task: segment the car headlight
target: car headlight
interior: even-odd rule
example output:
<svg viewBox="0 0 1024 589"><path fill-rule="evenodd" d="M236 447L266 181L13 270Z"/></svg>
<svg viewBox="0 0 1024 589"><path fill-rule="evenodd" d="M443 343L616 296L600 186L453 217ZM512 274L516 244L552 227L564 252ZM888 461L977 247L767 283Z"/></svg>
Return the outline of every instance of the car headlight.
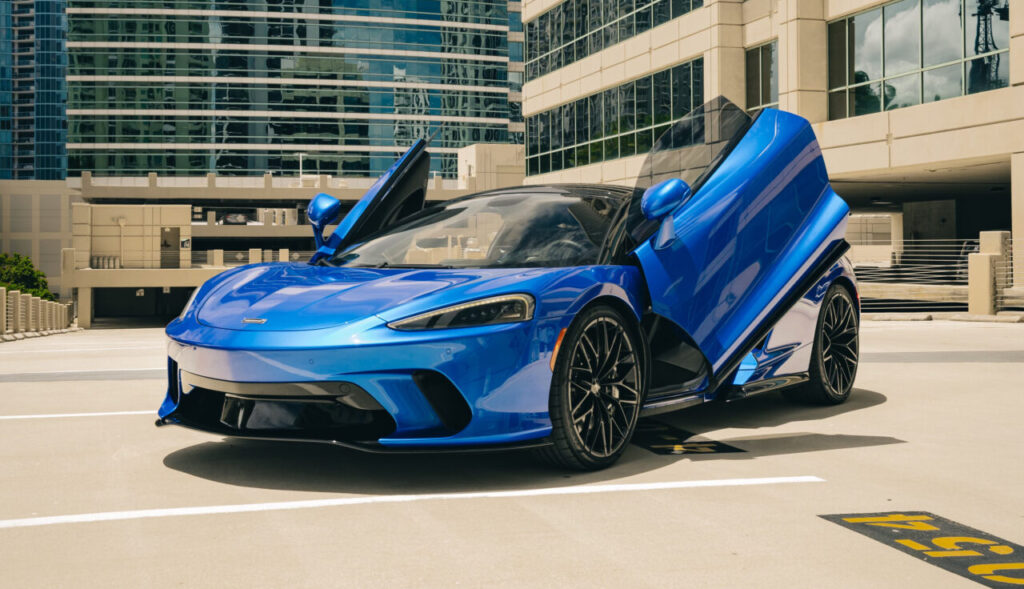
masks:
<svg viewBox="0 0 1024 589"><path fill-rule="evenodd" d="M447 307L388 323L388 327L399 330L422 330L466 327L512 323L528 321L533 318L534 306L534 298L527 294L513 294L487 298Z"/></svg>

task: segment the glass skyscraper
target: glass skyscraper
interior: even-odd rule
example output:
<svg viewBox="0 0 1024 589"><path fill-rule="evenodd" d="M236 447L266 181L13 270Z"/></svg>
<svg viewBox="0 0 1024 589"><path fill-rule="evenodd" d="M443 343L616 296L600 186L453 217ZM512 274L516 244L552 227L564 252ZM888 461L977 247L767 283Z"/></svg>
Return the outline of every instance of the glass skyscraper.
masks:
<svg viewBox="0 0 1024 589"><path fill-rule="evenodd" d="M311 174L371 176L381 174L414 139L439 131L431 146L434 171L448 178L456 175L456 149L477 142L522 142L518 86L510 96L510 78L522 80L521 39L517 64L510 65L509 29L521 21L505 0L67 0L68 32L68 169L71 176L87 170L99 175L194 175L210 172L240 175L299 171Z"/></svg>
<svg viewBox="0 0 1024 589"><path fill-rule="evenodd" d="M0 179L24 179L59 180L65 177L67 162L65 151L66 123L64 113L66 99L65 80L67 57L65 50L66 25L63 0L3 0L0 4Z"/></svg>

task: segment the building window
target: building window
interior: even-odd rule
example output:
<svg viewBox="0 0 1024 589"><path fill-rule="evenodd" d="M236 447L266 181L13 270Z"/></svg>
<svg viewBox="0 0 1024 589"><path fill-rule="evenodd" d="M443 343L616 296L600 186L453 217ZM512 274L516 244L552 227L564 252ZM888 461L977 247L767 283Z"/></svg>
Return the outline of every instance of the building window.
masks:
<svg viewBox="0 0 1024 589"><path fill-rule="evenodd" d="M531 116L526 118L527 175L535 175L647 153L655 141L673 123L704 103L703 59L699 58L626 83Z"/></svg>
<svg viewBox="0 0 1024 589"><path fill-rule="evenodd" d="M777 107L779 102L778 93L778 69L777 40L746 51L746 104L748 111L752 113L767 107Z"/></svg>
<svg viewBox="0 0 1024 589"><path fill-rule="evenodd" d="M511 11L508 13L509 21L509 32L523 32L523 27L521 17L521 13L517 11Z"/></svg>
<svg viewBox="0 0 1024 589"><path fill-rule="evenodd" d="M519 42L510 41L508 45L509 47L509 60L513 62L523 62L523 44Z"/></svg>
<svg viewBox="0 0 1024 589"><path fill-rule="evenodd" d="M531 80L568 65L703 6L703 0L566 0L526 24L527 53L526 80Z"/></svg>
<svg viewBox="0 0 1024 589"><path fill-rule="evenodd" d="M828 47L829 119L833 120L894 109L1007 87L1009 83L1009 0L900 0L828 24Z"/></svg>

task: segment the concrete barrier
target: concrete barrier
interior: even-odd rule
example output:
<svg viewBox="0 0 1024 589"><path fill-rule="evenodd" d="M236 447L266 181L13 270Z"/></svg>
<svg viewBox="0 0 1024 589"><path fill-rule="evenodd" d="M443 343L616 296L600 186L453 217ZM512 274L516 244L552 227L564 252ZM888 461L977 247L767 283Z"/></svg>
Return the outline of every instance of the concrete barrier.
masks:
<svg viewBox="0 0 1024 589"><path fill-rule="evenodd" d="M72 327L73 311L71 305L53 301L49 301L13 290L8 292L4 287L0 287L0 341L8 341L41 335L47 335L65 332Z"/></svg>
<svg viewBox="0 0 1024 589"><path fill-rule="evenodd" d="M7 294L7 311L9 319L9 324L8 329L13 333L19 333L21 330L21 291L13 290Z"/></svg>

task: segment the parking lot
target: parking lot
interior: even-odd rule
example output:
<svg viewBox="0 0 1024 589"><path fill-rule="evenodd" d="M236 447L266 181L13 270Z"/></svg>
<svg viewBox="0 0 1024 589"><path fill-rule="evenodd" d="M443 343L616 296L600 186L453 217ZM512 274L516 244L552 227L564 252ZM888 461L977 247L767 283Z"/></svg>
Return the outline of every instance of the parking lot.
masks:
<svg viewBox="0 0 1024 589"><path fill-rule="evenodd" d="M599 586L604 587L950 587L1007 586L1024 577L1024 554L1017 544L1024 544L1024 324L933 322L866 322L862 331L862 359L852 398L842 407L794 407L774 392L727 405L713 404L653 418L645 428L663 432L662 454L634 445L614 468L593 474L564 473L535 462L530 454L368 455L330 446L231 440L175 427L154 428L155 410L163 397L164 337L159 328L94 330L0 344L0 585L12 587L206 586L237 587ZM974 547L974 556L926 553ZM961 539L946 547L938 537ZM965 532L940 518L974 529Z"/></svg>

